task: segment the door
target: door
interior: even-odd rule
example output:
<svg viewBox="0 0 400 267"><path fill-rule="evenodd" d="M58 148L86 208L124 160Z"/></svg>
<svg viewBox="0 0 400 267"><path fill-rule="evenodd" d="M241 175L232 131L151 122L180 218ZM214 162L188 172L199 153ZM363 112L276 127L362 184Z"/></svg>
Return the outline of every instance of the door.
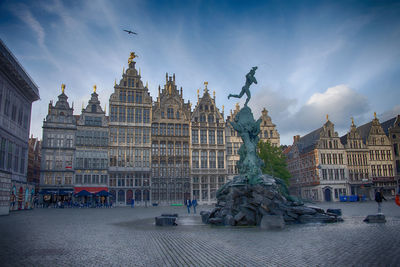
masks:
<svg viewBox="0 0 400 267"><path fill-rule="evenodd" d="M332 193L331 189L327 188L324 190L325 201L330 202L332 199Z"/></svg>

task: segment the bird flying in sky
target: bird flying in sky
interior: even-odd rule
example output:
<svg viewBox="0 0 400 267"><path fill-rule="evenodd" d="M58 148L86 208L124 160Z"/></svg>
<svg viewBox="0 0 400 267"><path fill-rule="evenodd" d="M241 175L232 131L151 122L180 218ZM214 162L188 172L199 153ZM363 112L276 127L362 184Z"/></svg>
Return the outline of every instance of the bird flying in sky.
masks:
<svg viewBox="0 0 400 267"><path fill-rule="evenodd" d="M137 33L129 30L124 30L126 29L122 30L126 32L129 34L136 34L137 36Z"/></svg>

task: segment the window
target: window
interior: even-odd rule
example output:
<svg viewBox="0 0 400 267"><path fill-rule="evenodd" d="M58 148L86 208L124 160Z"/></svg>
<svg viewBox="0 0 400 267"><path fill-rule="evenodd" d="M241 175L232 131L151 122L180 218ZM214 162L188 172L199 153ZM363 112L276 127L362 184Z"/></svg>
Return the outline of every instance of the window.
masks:
<svg viewBox="0 0 400 267"><path fill-rule="evenodd" d="M143 129L139 128L135 128L135 144L141 144L142 138L142 132L141 130Z"/></svg>
<svg viewBox="0 0 400 267"><path fill-rule="evenodd" d="M183 156L188 157L189 155L189 144L185 142L184 144L183 142Z"/></svg>
<svg viewBox="0 0 400 267"><path fill-rule="evenodd" d="M201 151L201 168L207 168L207 151Z"/></svg>
<svg viewBox="0 0 400 267"><path fill-rule="evenodd" d="M264 138L268 138L268 131L264 131Z"/></svg>
<svg viewBox="0 0 400 267"><path fill-rule="evenodd" d="M196 129L192 129L192 143L194 144L198 144L198 130Z"/></svg>
<svg viewBox="0 0 400 267"><path fill-rule="evenodd" d="M172 142L168 142L168 156L174 156L174 143Z"/></svg>
<svg viewBox="0 0 400 267"><path fill-rule="evenodd" d="M168 124L167 127L167 135L174 135L174 125L172 124Z"/></svg>
<svg viewBox="0 0 400 267"><path fill-rule="evenodd" d="M192 167L195 168L199 168L199 152L197 151L192 151Z"/></svg>
<svg viewBox="0 0 400 267"><path fill-rule="evenodd" d="M142 102L142 93L140 92L136 92L136 103L141 104Z"/></svg>
<svg viewBox="0 0 400 267"><path fill-rule="evenodd" d="M158 134L162 135L166 135L166 124L162 124L164 123L160 124L160 133Z"/></svg>
<svg viewBox="0 0 400 267"><path fill-rule="evenodd" d="M214 116L211 114L209 114L208 117L208 122L210 123L214 123Z"/></svg>
<svg viewBox="0 0 400 267"><path fill-rule="evenodd" d="M391 153L391 151L389 150L387 150L387 160L392 160Z"/></svg>
<svg viewBox="0 0 400 267"><path fill-rule="evenodd" d="M161 156L165 156L166 154L166 144L165 142L161 142L160 145L160 154Z"/></svg>
<svg viewBox="0 0 400 267"><path fill-rule="evenodd" d="M219 169L223 169L224 167L224 152L222 151L218 151L218 167Z"/></svg>
<svg viewBox="0 0 400 267"><path fill-rule="evenodd" d="M207 130L200 130L200 140L201 144L206 144L207 142Z"/></svg>
<svg viewBox="0 0 400 267"><path fill-rule="evenodd" d="M377 174L378 176L382 176L382 172L381 165L377 165Z"/></svg>
<svg viewBox="0 0 400 267"><path fill-rule="evenodd" d="M215 131L213 130L209 130L209 144L215 144Z"/></svg>
<svg viewBox="0 0 400 267"><path fill-rule="evenodd" d="M218 130L217 133L217 144L222 144L224 143L223 136L223 130Z"/></svg>
<svg viewBox="0 0 400 267"><path fill-rule="evenodd" d="M374 154L372 150L370 150L370 160L374 160L375 159Z"/></svg>
<svg viewBox="0 0 400 267"><path fill-rule="evenodd" d="M133 124L134 120L134 109L130 107L128 107L127 110L127 122L132 122Z"/></svg>
<svg viewBox="0 0 400 267"><path fill-rule="evenodd" d="M189 136L189 128L187 124L184 124L183 127L182 135L185 136Z"/></svg>
<svg viewBox="0 0 400 267"><path fill-rule="evenodd" d="M118 142L121 143L125 143L125 128L119 128Z"/></svg>
<svg viewBox="0 0 400 267"><path fill-rule="evenodd" d="M180 114L178 110L176 113L176 119L180 119Z"/></svg>
<svg viewBox="0 0 400 267"><path fill-rule="evenodd" d="M334 176L333 178L333 169L328 169L329 179L329 180L333 180Z"/></svg>
<svg viewBox="0 0 400 267"><path fill-rule="evenodd" d="M167 118L169 119L173 119L174 118L173 114L174 114L173 108L167 108Z"/></svg>
<svg viewBox="0 0 400 267"><path fill-rule="evenodd" d="M200 114L200 122L205 122L206 120L206 118L204 114Z"/></svg>
<svg viewBox="0 0 400 267"><path fill-rule="evenodd" d="M150 142L150 129L146 128L144 128L143 131L143 144L146 144Z"/></svg>
<svg viewBox="0 0 400 267"><path fill-rule="evenodd" d="M158 125L159 124L156 123L152 124L152 135L158 135Z"/></svg>
<svg viewBox="0 0 400 267"><path fill-rule="evenodd" d="M175 136L181 136L181 126L182 128L181 124L176 124L175 127Z"/></svg>
<svg viewBox="0 0 400 267"><path fill-rule="evenodd" d="M141 123L142 121L142 109L140 108L136 108L135 111L135 122L137 123Z"/></svg>
<svg viewBox="0 0 400 267"><path fill-rule="evenodd" d="M181 156L182 154L181 144L180 142L176 142L175 145L175 152L176 156Z"/></svg>
<svg viewBox="0 0 400 267"><path fill-rule="evenodd" d="M216 155L215 151L210 151L209 154L209 168L216 168Z"/></svg>
<svg viewBox="0 0 400 267"><path fill-rule="evenodd" d="M376 169L375 165L371 165L371 173L373 177L376 177Z"/></svg>
<svg viewBox="0 0 400 267"><path fill-rule="evenodd" d="M143 112L143 123L149 123L150 121L150 110L148 109L144 109Z"/></svg>

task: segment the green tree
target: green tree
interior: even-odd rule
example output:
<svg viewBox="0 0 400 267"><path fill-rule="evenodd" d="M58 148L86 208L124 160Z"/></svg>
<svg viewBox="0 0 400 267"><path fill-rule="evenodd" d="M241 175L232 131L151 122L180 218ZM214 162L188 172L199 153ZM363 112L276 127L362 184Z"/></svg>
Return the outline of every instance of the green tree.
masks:
<svg viewBox="0 0 400 267"><path fill-rule="evenodd" d="M281 147L275 147L271 145L269 141L265 142L261 141L258 144L258 153L259 157L263 160L264 164L262 168L262 172L279 178L285 181L286 185L289 185L289 179L291 176L287 168L286 159L285 155L283 155Z"/></svg>

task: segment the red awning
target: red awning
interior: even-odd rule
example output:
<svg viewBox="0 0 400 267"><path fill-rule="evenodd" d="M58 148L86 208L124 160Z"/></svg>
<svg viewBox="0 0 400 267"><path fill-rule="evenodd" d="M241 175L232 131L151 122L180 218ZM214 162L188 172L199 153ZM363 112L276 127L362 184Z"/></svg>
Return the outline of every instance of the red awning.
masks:
<svg viewBox="0 0 400 267"><path fill-rule="evenodd" d="M108 192L108 187L75 187L74 189L74 193L78 193L83 190L85 190L91 193L97 193L101 191L103 191L103 190Z"/></svg>

